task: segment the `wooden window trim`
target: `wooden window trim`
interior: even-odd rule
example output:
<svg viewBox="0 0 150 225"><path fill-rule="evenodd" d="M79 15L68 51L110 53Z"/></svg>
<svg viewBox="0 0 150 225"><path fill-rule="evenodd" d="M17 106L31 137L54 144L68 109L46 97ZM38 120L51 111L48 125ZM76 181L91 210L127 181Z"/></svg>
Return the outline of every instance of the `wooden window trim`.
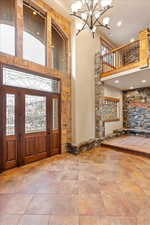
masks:
<svg viewBox="0 0 150 225"><path fill-rule="evenodd" d="M100 43L103 44L103 45L111 50L114 48L113 44L112 44L104 38L102 37L100 37Z"/></svg>
<svg viewBox="0 0 150 225"><path fill-rule="evenodd" d="M119 98L115 98L106 96L105 98L104 96L104 101L107 101L117 103L117 111L119 110L119 111L118 115L119 113L118 118L107 120L102 121L105 123L108 122L106 123L111 122L119 122L120 120L120 106L118 106L119 102L120 104L120 99Z"/></svg>
<svg viewBox="0 0 150 225"><path fill-rule="evenodd" d="M118 102L119 104L120 100L118 98L108 97L104 97L104 101L105 100L113 102Z"/></svg>

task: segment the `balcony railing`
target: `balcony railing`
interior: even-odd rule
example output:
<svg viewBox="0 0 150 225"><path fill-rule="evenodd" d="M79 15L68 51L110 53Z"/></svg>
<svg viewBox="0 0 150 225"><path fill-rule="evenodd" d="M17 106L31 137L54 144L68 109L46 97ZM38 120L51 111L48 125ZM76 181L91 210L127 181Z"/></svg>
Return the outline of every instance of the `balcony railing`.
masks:
<svg viewBox="0 0 150 225"><path fill-rule="evenodd" d="M150 34L148 29L147 29L139 33L139 40L135 41L112 50L109 52L103 55L99 56L100 57L101 69L101 74L100 74L102 78L108 76L127 70L132 69L138 67L145 67L149 65L150 51Z"/></svg>
<svg viewBox="0 0 150 225"><path fill-rule="evenodd" d="M102 70L103 73L107 72L123 67L132 63L135 63L139 61L139 50L140 46L139 41L136 41L129 44L113 50L110 52L101 56Z"/></svg>

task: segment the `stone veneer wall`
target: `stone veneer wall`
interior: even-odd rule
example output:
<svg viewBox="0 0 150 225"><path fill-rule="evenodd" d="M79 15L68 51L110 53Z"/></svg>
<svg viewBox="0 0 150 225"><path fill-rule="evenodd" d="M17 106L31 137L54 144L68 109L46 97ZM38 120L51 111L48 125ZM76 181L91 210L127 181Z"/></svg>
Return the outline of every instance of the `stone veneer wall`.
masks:
<svg viewBox="0 0 150 225"><path fill-rule="evenodd" d="M105 127L102 117L103 119L103 112L104 94L104 84L105 83L101 82L100 74L102 70L101 66L100 57L100 53L97 53L95 56L95 137L98 138L104 138L105 132Z"/></svg>
<svg viewBox="0 0 150 225"><path fill-rule="evenodd" d="M143 88L127 91L123 92L123 105L124 123L124 127L126 128L139 130L143 130L150 131L150 87L145 87L147 88Z"/></svg>

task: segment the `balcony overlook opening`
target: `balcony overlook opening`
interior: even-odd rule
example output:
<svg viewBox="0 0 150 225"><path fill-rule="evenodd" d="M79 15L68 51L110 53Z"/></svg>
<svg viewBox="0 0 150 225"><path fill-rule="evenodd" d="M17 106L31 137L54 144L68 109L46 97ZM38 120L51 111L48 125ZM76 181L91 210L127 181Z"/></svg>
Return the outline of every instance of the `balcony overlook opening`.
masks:
<svg viewBox="0 0 150 225"><path fill-rule="evenodd" d="M101 78L104 78L121 72L130 70L135 69L142 69L147 68L149 67L150 57L150 33L149 29L145 29L139 33L138 39L134 41L119 47L110 50L101 48L100 52L96 54L95 59L97 67L99 64Z"/></svg>

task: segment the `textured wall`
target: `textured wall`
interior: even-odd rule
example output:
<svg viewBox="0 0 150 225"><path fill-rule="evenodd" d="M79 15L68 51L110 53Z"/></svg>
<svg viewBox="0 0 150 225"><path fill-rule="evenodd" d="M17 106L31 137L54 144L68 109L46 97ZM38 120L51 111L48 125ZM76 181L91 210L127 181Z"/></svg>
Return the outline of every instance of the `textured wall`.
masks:
<svg viewBox="0 0 150 225"><path fill-rule="evenodd" d="M100 53L97 53L95 56L95 134L96 138L102 138L104 137L105 129L105 125L102 119L103 106L104 98L104 84L105 83L101 82L100 74L102 70L100 58Z"/></svg>
<svg viewBox="0 0 150 225"><path fill-rule="evenodd" d="M75 73L72 78L73 98L73 103L72 105L74 113L73 122L73 127L74 131L73 136L73 141L77 144L88 140L95 137L95 111L94 80L94 74L95 70L94 57L95 53L99 50L100 43L99 42L99 36L95 36L94 40L92 36L90 31L89 33L89 30L85 30L80 33L75 39L76 43L76 49L75 47L76 55L75 61L76 65L76 69Z"/></svg>
<svg viewBox="0 0 150 225"><path fill-rule="evenodd" d="M150 130L150 87L146 87L148 88L142 88L134 90L124 92L123 95L124 102L123 106L124 116L124 127L132 129L143 130Z"/></svg>
<svg viewBox="0 0 150 225"><path fill-rule="evenodd" d="M123 117L122 106L123 108L122 103L122 91L121 91L118 89L111 87L105 85L104 90L104 95L105 97L109 97L118 98L120 100L119 107L120 114L119 119L119 121L107 122L105 124L105 136L112 134L114 130L123 128Z"/></svg>

